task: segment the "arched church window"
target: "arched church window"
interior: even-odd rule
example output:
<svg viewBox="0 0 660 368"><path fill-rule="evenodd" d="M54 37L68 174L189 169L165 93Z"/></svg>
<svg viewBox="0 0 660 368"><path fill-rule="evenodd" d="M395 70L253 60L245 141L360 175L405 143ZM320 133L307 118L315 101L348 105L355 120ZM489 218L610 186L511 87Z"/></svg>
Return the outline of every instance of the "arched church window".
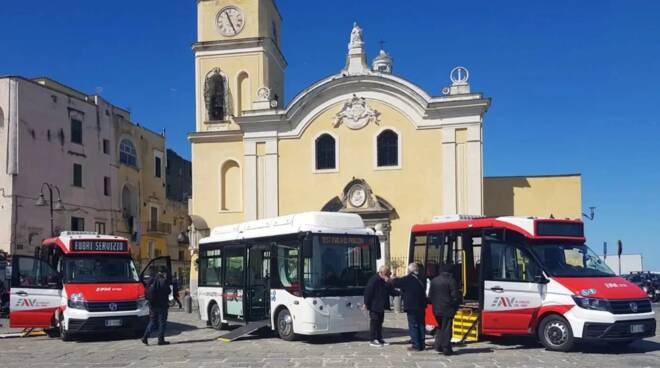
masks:
<svg viewBox="0 0 660 368"><path fill-rule="evenodd" d="M335 138L330 135L326 133L316 138L315 144L315 148L316 170L321 170L336 169L336 143Z"/></svg>
<svg viewBox="0 0 660 368"><path fill-rule="evenodd" d="M232 212L237 211L241 211L242 203L242 194L241 171L239 164L235 161L230 159L223 163L220 170L220 207L221 211L228 211Z"/></svg>
<svg viewBox="0 0 660 368"><path fill-rule="evenodd" d="M398 148L399 143L398 134L392 130L388 129L380 133L377 138L377 167L399 166L399 146Z"/></svg>
<svg viewBox="0 0 660 368"><path fill-rule="evenodd" d="M122 139L120 143L119 152L120 150L120 163L135 167L137 167L137 153L135 147L132 142L128 139Z"/></svg>
<svg viewBox="0 0 660 368"><path fill-rule="evenodd" d="M220 121L224 120L227 113L227 82L225 77L219 69L214 69L206 78L205 82L204 93L205 103L209 121Z"/></svg>

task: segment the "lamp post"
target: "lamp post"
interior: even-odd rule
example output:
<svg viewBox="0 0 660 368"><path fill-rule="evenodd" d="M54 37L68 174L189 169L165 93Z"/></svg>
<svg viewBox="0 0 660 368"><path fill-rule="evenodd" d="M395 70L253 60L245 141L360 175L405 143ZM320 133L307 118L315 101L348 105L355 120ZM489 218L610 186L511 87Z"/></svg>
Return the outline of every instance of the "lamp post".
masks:
<svg viewBox="0 0 660 368"><path fill-rule="evenodd" d="M59 188L55 185L44 182L41 187L40 193L38 198L34 205L39 206L45 206L47 203L44 194L44 187L48 188L49 198L50 218L51 236L55 236L54 231L54 211L60 211L65 210L61 200L61 193ZM57 201L53 204L53 189L57 190Z"/></svg>

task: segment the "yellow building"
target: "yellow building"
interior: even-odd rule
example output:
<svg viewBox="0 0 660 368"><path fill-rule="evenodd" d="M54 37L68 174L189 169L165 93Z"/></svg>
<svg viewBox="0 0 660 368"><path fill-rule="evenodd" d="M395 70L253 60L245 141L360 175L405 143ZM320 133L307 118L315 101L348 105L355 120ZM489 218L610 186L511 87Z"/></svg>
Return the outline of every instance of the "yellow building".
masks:
<svg viewBox="0 0 660 368"><path fill-rule="evenodd" d="M347 61L343 70L314 84L302 91L285 107L283 84L286 61L279 47L281 16L273 0L199 0L198 5L198 42L194 44L196 84L196 132L188 136L192 143L193 183L191 247L194 251L197 240L215 226L312 210L341 211L361 214L368 225L379 229L386 260L406 256L410 227L416 223L430 222L434 215L462 213L479 214L506 209L506 205L484 199L490 192L483 177L483 121L492 99L470 90L469 71L459 66L450 72L450 82L441 95L433 96L409 81L393 74L393 59L382 49L369 66L364 46L363 31L356 23L351 31L346 54L336 56ZM547 178L534 181L534 193L525 198L543 197L546 190L571 193L567 211L563 202L548 201L538 206L521 205L519 214L529 209L539 213L573 213L579 206L579 185ZM505 186L506 182L494 181L494 187ZM507 192L502 188L494 188L495 193Z"/></svg>
<svg viewBox="0 0 660 368"><path fill-rule="evenodd" d="M130 121L128 114L121 111L113 111L116 142L116 151L118 155L118 176L117 180L121 203L121 219L117 228L119 234L131 239L136 260L141 263L155 257L168 255L168 248L167 239L172 231L170 223L163 221L166 208L165 167L165 137Z"/></svg>

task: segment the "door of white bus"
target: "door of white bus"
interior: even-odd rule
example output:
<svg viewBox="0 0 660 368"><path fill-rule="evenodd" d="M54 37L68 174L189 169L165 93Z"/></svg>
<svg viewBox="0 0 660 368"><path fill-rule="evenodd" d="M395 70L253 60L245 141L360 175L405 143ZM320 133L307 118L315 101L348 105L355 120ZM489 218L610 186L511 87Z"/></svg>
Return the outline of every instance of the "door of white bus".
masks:
<svg viewBox="0 0 660 368"><path fill-rule="evenodd" d="M224 280L222 300L223 306L223 318L229 321L244 323L246 322L245 314L246 284L247 250L247 246L229 246L223 249L224 274Z"/></svg>
<svg viewBox="0 0 660 368"><path fill-rule="evenodd" d="M12 261L12 268L10 298L10 327L37 328L46 328L51 327L55 310L59 308L61 303L62 281L57 271L45 261L34 257L14 255Z"/></svg>

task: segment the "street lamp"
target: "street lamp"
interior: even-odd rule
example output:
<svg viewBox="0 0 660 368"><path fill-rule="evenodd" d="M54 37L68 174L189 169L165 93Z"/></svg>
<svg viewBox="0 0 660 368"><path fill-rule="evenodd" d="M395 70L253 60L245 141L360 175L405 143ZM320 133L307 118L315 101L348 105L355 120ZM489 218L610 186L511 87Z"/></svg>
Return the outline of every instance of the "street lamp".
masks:
<svg viewBox="0 0 660 368"><path fill-rule="evenodd" d="M62 202L60 189L55 185L44 182L41 187L40 193L38 198L34 205L39 206L46 206L47 202L49 205L50 213L51 236L55 236L54 231L54 211L62 211L65 209ZM53 190L54 188L57 192L58 197L54 205L53 201ZM44 186L48 189L49 197L48 203L45 198L44 191Z"/></svg>

